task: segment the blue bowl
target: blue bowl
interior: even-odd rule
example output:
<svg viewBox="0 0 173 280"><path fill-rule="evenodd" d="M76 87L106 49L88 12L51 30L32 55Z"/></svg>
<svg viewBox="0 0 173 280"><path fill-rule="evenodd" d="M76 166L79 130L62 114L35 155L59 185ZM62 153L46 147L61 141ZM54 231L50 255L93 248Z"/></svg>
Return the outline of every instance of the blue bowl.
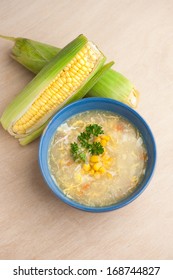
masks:
<svg viewBox="0 0 173 280"><path fill-rule="evenodd" d="M70 205L81 210L93 212L104 212L118 209L128 204L138 197L146 188L152 176L154 170L156 159L156 147L154 139L151 131L149 127L142 117L136 112L132 109L126 105L120 102L111 99L103 98L87 98L73 103L69 105L57 113L52 119L47 126L41 138L39 149L39 162L41 171L46 182L49 187L57 197L59 197L61 200ZM89 110L100 110L109 111L120 115L128 120L138 128L143 138L148 154L148 160L145 175L142 181L131 195L120 201L112 205L101 207L96 207L86 206L79 203L67 197L55 183L51 176L48 165L48 150L53 137L58 127L64 122L68 119L77 114Z"/></svg>

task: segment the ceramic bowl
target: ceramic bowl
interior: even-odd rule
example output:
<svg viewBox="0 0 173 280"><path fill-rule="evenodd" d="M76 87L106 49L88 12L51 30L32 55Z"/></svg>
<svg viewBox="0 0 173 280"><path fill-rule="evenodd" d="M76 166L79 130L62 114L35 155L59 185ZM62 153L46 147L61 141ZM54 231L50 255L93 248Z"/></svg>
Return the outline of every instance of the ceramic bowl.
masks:
<svg viewBox="0 0 173 280"><path fill-rule="evenodd" d="M156 147L153 135L150 128L142 117L135 111L133 109L122 103L111 99L103 98L86 98L79 101L73 103L64 108L57 113L51 120L47 126L41 138L39 149L39 163L42 174L48 186L53 192L56 196L66 203L72 206L81 210L93 212L102 212L114 210L118 209L125 206L135 200L146 188L149 183L154 171L155 164L156 160ZM112 205L101 207L92 207L83 205L67 197L61 190L55 182L52 177L49 169L48 162L48 152L51 141L58 127L64 122L68 119L75 115L89 110L98 110L109 111L117 114L125 118L133 124L140 132L145 143L148 155L148 158L146 170L143 180L141 182L131 195L120 201Z"/></svg>

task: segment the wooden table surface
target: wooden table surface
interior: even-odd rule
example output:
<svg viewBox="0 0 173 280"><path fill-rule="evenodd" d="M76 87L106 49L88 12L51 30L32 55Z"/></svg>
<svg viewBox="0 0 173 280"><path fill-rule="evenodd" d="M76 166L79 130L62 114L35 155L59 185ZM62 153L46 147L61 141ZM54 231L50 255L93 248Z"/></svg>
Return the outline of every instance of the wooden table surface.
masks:
<svg viewBox="0 0 173 280"><path fill-rule="evenodd" d="M127 206L117 211L98 214L83 212L66 205L54 196L43 181L38 164L38 140L25 147L21 147L18 142L0 127L0 259L173 259L173 114L173 0L163 0L121 0L102 0L98 1L86 0L57 0L50 1L42 0L29 1L11 0L0 0L0 33L5 35L26 37L62 47L78 35L82 33L95 42L106 55L109 60L115 60L115 68L129 78L136 86L141 94L140 103L137 110L146 120L152 129L156 140L158 153L156 170L153 178L145 192L136 200ZM0 92L1 96L0 109L1 115L6 106L21 89L32 79L33 75L10 58L9 54L12 46L12 42L0 40Z"/></svg>

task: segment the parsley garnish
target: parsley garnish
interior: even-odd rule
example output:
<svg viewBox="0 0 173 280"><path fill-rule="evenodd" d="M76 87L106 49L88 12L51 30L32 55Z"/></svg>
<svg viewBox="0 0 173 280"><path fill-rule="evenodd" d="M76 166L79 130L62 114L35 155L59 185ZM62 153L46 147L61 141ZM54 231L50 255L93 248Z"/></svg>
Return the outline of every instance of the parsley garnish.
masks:
<svg viewBox="0 0 173 280"><path fill-rule="evenodd" d="M89 149L89 152L93 155L98 155L103 153L104 151L104 149L100 142L94 142Z"/></svg>
<svg viewBox="0 0 173 280"><path fill-rule="evenodd" d="M83 153L76 142L72 143L71 142L71 147L70 151L72 156L73 156L74 161L81 160L85 162L86 158L86 157L85 153Z"/></svg>
<svg viewBox="0 0 173 280"><path fill-rule="evenodd" d="M88 149L90 146L90 144L88 142L90 138L90 135L88 133L84 132L82 132L78 137L78 139L81 145L82 146Z"/></svg>
<svg viewBox="0 0 173 280"><path fill-rule="evenodd" d="M94 125L90 125L86 127L86 133L91 136L91 135L96 136L100 135L98 134L103 134L104 132L101 126L100 126L96 124L92 124Z"/></svg>
<svg viewBox="0 0 173 280"><path fill-rule="evenodd" d="M102 127L96 124L94 124L86 127L85 131L79 134L78 138L77 138L80 144L79 146L76 142L72 143L71 142L71 147L70 151L72 156L75 161L86 161L86 150L87 150L93 155L98 155L103 153L104 151L104 149L100 142L93 142L94 136L98 137L97 136L104 133Z"/></svg>

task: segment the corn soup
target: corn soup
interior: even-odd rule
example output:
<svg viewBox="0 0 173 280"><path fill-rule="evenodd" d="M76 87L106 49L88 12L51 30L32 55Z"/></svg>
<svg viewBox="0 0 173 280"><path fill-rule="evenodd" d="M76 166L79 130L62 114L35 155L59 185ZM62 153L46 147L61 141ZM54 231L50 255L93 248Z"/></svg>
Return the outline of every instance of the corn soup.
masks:
<svg viewBox="0 0 173 280"><path fill-rule="evenodd" d="M140 133L137 128L124 118L111 112L98 110L96 111L89 111L78 114L69 119L58 128L52 140L49 150L49 168L53 179L66 196L74 200L83 205L100 207L114 204L130 195L140 183L145 173L147 161L147 152Z"/></svg>

